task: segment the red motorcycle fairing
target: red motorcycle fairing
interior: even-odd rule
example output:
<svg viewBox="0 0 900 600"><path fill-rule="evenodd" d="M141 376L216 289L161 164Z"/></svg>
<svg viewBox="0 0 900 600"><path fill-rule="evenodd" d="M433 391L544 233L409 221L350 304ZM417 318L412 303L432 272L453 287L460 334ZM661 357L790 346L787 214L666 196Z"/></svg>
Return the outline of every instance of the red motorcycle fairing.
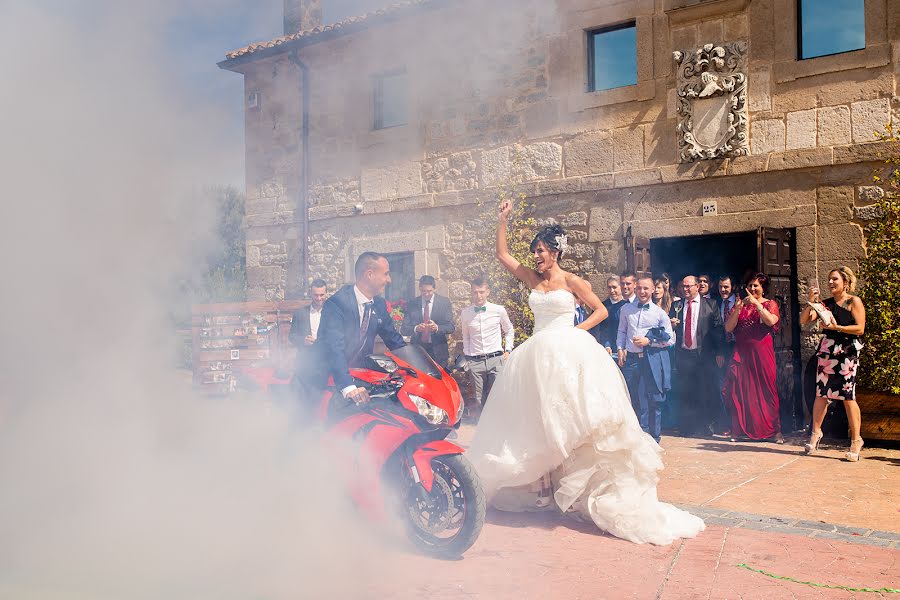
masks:
<svg viewBox="0 0 900 600"><path fill-rule="evenodd" d="M431 492L434 476L433 470L431 466L432 459L439 456L451 455L464 453L463 448L446 440L435 440L424 445L418 448L413 452L412 457L420 482L426 491Z"/></svg>

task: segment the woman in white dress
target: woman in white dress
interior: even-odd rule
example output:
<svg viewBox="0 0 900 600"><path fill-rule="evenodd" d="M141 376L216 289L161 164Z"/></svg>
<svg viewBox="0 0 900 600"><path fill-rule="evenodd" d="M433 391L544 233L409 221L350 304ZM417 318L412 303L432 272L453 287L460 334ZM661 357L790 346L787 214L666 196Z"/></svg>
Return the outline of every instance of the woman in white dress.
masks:
<svg viewBox="0 0 900 600"><path fill-rule="evenodd" d="M536 270L523 266L508 252L506 231L511 205L508 201L501 204L496 242L496 256L506 269L532 289L529 302L536 320L533 335L510 355L489 396L467 455L475 465L487 496L497 509L513 511L539 510L548 503L540 482L552 482L552 497L559 509L591 520L602 530L636 543L671 544L676 538L693 537L706 527L699 518L658 500L656 489L659 471L663 468L661 447L639 427L622 374L604 348L586 331L606 318L606 310L587 282L561 268L558 263L566 246L565 232L558 226L544 227L531 244ZM575 297L594 310L588 319L574 327Z"/></svg>

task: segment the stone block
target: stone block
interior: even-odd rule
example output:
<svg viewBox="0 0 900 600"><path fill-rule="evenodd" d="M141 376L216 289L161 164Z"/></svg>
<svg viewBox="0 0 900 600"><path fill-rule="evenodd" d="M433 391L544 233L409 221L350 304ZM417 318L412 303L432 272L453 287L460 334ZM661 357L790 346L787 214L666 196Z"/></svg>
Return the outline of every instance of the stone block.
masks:
<svg viewBox="0 0 900 600"><path fill-rule="evenodd" d="M786 149L812 148L816 146L817 134L817 116L815 108L808 110L787 113L786 121L787 125L786 142Z"/></svg>
<svg viewBox="0 0 900 600"><path fill-rule="evenodd" d="M751 121L751 144L752 154L758 155L774 152L783 152L785 148L785 127L784 122L780 119L765 119L767 120Z"/></svg>
<svg viewBox="0 0 900 600"><path fill-rule="evenodd" d="M553 195L569 193L575 193L581 191L581 177L571 177L565 179L545 181L539 184L539 191L540 195Z"/></svg>
<svg viewBox="0 0 900 600"><path fill-rule="evenodd" d="M837 146L849 144L851 141L851 132L850 109L846 106L836 106L832 107L819 108L817 116L818 120L817 133L819 146Z"/></svg>
<svg viewBox="0 0 900 600"><path fill-rule="evenodd" d="M672 165L677 162L677 150L676 135L677 121L673 119L658 121L643 127L644 135L644 166L655 166Z"/></svg>
<svg viewBox="0 0 900 600"><path fill-rule="evenodd" d="M696 24L691 24L680 27L673 27L671 30L672 45L673 49L688 51L698 47L698 32Z"/></svg>
<svg viewBox="0 0 900 600"><path fill-rule="evenodd" d="M818 230L818 259L823 262L828 263L847 260L859 260L865 256L862 227L854 223L846 223L842 224L835 224L819 225Z"/></svg>
<svg viewBox="0 0 900 600"><path fill-rule="evenodd" d="M613 171L621 171L639 169L644 166L644 137L643 126L616 129L612 132L613 146Z"/></svg>
<svg viewBox="0 0 900 600"><path fill-rule="evenodd" d="M660 170L657 168L650 168L631 171L619 172L615 173L615 188L621 188L658 184L662 182Z"/></svg>
<svg viewBox="0 0 900 600"><path fill-rule="evenodd" d="M729 41L733 41L741 39L746 39L749 35L749 20L747 14L739 14L737 15L726 18L724 22L725 40Z"/></svg>
<svg viewBox="0 0 900 600"><path fill-rule="evenodd" d="M863 143L876 141L875 134L883 132L885 125L890 124L891 118L891 111L890 98L855 102L851 104L852 139L853 143Z"/></svg>
<svg viewBox="0 0 900 600"><path fill-rule="evenodd" d="M877 205L867 205L865 206L858 206L854 208L855 218L856 220L867 221L875 220L884 218L885 214L881 207ZM248 262L249 260L249 253L248 255Z"/></svg>
<svg viewBox="0 0 900 600"><path fill-rule="evenodd" d="M792 150L780 153L772 154L769 159L767 170L771 171L797 169L831 165L833 161L833 149L829 147L811 148Z"/></svg>
<svg viewBox="0 0 900 600"><path fill-rule="evenodd" d="M876 202L882 198L883 198L885 193L883 188L879 186L861 186L857 188L858 198L858 203L863 204L870 204Z"/></svg>
<svg viewBox="0 0 900 600"><path fill-rule="evenodd" d="M562 169L562 146L553 142L540 142L524 146L520 145L505 146L482 153L482 183L486 186L492 186L546 179L558 176Z"/></svg>
<svg viewBox="0 0 900 600"><path fill-rule="evenodd" d="M612 135L608 132L593 132L574 137L565 144L565 171L567 176L589 175L613 171L613 142Z"/></svg>
<svg viewBox="0 0 900 600"><path fill-rule="evenodd" d="M724 24L724 19L711 19L713 20L704 21L698 24L698 35L699 45L710 43L719 44L725 41Z"/></svg>
<svg viewBox="0 0 900 600"><path fill-rule="evenodd" d="M791 228L815 224L816 213L813 204L779 209L729 214L720 214L714 218L698 216L676 219L669 218L661 220L649 221L641 219L628 222L631 226L634 235L650 237L674 237L683 236L685 231L690 231L697 235L741 232L754 230L761 226L777 228Z"/></svg>
<svg viewBox="0 0 900 600"><path fill-rule="evenodd" d="M620 205L615 204L604 204L591 207L590 212L588 235L588 242L598 242L618 240L621 239L622 218Z"/></svg>
<svg viewBox="0 0 900 600"><path fill-rule="evenodd" d="M834 164L837 165L877 161L882 161L889 156L896 156L900 151L900 142L878 142L869 144L838 147L834 149Z"/></svg>
<svg viewBox="0 0 900 600"><path fill-rule="evenodd" d="M854 195L854 190L852 186L820 186L817 191L817 199L818 221L820 225L824 224L847 223L851 220Z"/></svg>
<svg viewBox="0 0 900 600"><path fill-rule="evenodd" d="M248 287L258 287L277 286L283 283L285 271L281 266L261 266L247 269L247 283Z"/></svg>
<svg viewBox="0 0 900 600"><path fill-rule="evenodd" d="M246 251L246 266L248 269L254 267L260 267L260 248L257 246L248 244Z"/></svg>
<svg viewBox="0 0 900 600"><path fill-rule="evenodd" d="M432 207L434 202L434 198L432 194L424 194L405 198L399 198L392 201L391 206L391 211L401 211L428 208Z"/></svg>
<svg viewBox="0 0 900 600"><path fill-rule="evenodd" d="M576 212L569 213L561 217L560 222L563 227L567 227L583 226L587 225L588 215L585 211L574 211Z"/></svg>
<svg viewBox="0 0 900 600"><path fill-rule="evenodd" d="M362 170L360 181L361 196L365 200L385 200L408 197L418 195L423 192L422 171L420 163L411 161L380 168L366 168Z"/></svg>
<svg viewBox="0 0 900 600"><path fill-rule="evenodd" d="M678 119L677 106L677 91L673 88L667 90L666 103L666 114L667 118L672 119Z"/></svg>
<svg viewBox="0 0 900 600"><path fill-rule="evenodd" d="M748 79L748 93L749 99L748 104L749 112L753 112L770 110L772 106L771 91L771 72L769 68L750 71Z"/></svg>
<svg viewBox="0 0 900 600"><path fill-rule="evenodd" d="M714 163L723 163L722 159L715 161L698 161L691 163L664 166L660 168L661 178L664 183L671 183L706 178L707 172L711 165L705 163L711 162Z"/></svg>
<svg viewBox="0 0 900 600"><path fill-rule="evenodd" d="M800 261L814 260L816 256L817 226L812 226L798 227L796 230L796 244L797 260Z"/></svg>
<svg viewBox="0 0 900 600"><path fill-rule="evenodd" d="M614 187L614 175L611 173L605 173L605 174L590 176L586 176L582 178L582 191L591 191L611 189Z"/></svg>

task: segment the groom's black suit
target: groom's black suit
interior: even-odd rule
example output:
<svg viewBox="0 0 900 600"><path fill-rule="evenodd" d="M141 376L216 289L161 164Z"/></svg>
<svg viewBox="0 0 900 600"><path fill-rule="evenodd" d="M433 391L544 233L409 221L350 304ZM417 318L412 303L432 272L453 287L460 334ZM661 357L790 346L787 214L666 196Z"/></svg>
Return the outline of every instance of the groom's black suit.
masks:
<svg viewBox="0 0 900 600"><path fill-rule="evenodd" d="M311 348L311 360L298 371L298 378L305 388L307 395L325 389L329 375L333 377L335 386L338 391L354 384L347 369L361 366L366 356L372 353L376 336L380 336L388 348L393 350L406 344L395 328L387 310L385 299L381 297L374 298L368 329L363 334L357 300L353 285L346 285L328 299L323 306L317 340Z"/></svg>

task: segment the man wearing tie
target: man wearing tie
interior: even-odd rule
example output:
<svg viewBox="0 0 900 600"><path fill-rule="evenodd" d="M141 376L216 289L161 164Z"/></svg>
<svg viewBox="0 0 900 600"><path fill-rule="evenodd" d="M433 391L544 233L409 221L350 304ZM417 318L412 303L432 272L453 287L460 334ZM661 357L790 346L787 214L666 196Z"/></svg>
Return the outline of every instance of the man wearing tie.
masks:
<svg viewBox="0 0 900 600"><path fill-rule="evenodd" d="M682 281L683 299L673 303L670 315L676 336L675 354L676 386L679 402L680 430L682 434L713 433L719 416L720 394L711 389L715 378L716 365L724 360L722 349L724 342L724 329L716 302L701 297L697 277L687 276Z"/></svg>
<svg viewBox="0 0 900 600"><path fill-rule="evenodd" d="M449 356L447 336L453 332L455 328L450 300L435 293L435 278L429 275L423 275L419 281L420 296L409 302L400 331L401 335L409 336L412 344L420 346L443 368L447 368Z"/></svg>
<svg viewBox="0 0 900 600"><path fill-rule="evenodd" d="M621 274L620 281L622 296L625 301L633 304L638 301L637 296L635 293L636 275L631 272L626 272Z"/></svg>
<svg viewBox="0 0 900 600"><path fill-rule="evenodd" d="M653 280L648 277L641 277L636 281L637 303L624 303L621 309L617 333L618 363L623 372L635 412L638 416L641 428L659 442L661 434L661 414L667 391L671 388L671 367L669 353L666 349L674 344L674 336L668 316L659 306L652 302Z"/></svg>

